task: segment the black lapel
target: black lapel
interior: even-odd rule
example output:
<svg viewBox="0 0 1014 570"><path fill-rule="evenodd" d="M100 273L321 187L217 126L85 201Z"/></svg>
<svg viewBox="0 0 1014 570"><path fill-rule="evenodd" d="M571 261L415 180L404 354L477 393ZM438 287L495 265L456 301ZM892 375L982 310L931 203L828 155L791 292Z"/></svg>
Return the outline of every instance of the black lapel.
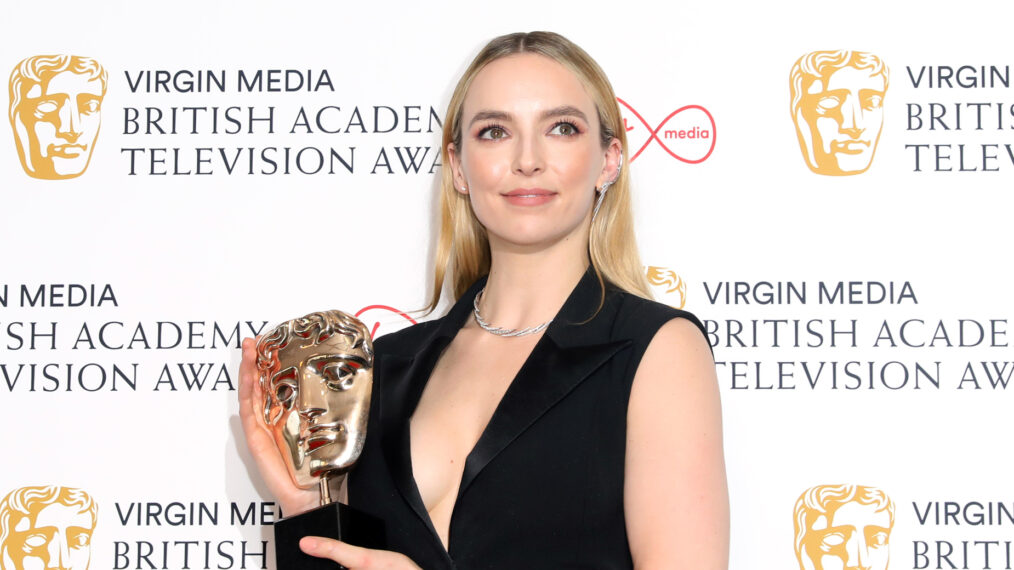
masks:
<svg viewBox="0 0 1014 570"><path fill-rule="evenodd" d="M489 462L551 408L597 369L630 343L630 339L610 340L610 330L617 310L615 296L607 295L600 309L601 288L595 273L588 269L512 382L466 461L457 501ZM409 418L414 411L437 360L471 313L473 299L487 280L482 277L462 296L445 316L432 323L433 330L411 346L401 347L400 353L388 354L378 360L376 374L385 384L379 409L381 420L381 445L395 484L407 503L433 534L435 540L439 540L412 474Z"/></svg>
<svg viewBox="0 0 1014 570"><path fill-rule="evenodd" d="M402 412L413 391L412 372L419 366L420 358L391 355L378 361L377 377L393 385L382 393L379 412L381 417L381 445L386 459L391 471L391 476L397 488L407 502L424 523L428 523L429 519L414 481L411 469L410 448L407 432L407 421L402 421Z"/></svg>
<svg viewBox="0 0 1014 570"><path fill-rule="evenodd" d="M470 485L489 462L551 408L597 369L630 343L629 339L610 341L609 334L616 308L609 295L600 310L596 313L601 297L601 288L593 271L589 270L583 277L532 352L509 387L475 446L467 458L458 495L459 501Z"/></svg>
<svg viewBox="0 0 1014 570"><path fill-rule="evenodd" d="M430 375L441 354L460 329L471 310L471 300L485 282L484 277L471 287L445 316L432 322L433 331L410 346L399 347L400 351L378 359L376 374L386 384L382 390L379 410L381 419L381 446L391 471L391 476L400 493L423 523L432 531L434 540L440 542L414 479L411 460L410 426L409 419L417 406Z"/></svg>

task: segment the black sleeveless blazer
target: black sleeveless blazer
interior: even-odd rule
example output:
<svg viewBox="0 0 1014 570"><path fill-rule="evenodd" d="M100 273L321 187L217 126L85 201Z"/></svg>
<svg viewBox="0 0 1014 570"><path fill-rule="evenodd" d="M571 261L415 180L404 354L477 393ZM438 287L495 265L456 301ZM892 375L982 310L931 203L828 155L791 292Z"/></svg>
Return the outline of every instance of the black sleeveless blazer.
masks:
<svg viewBox="0 0 1014 570"><path fill-rule="evenodd" d="M485 282L485 277L471 287L442 319L422 323L376 340L375 381L365 449L349 477L349 504L386 520L390 549L406 554L424 569L591 568L632 568L625 527L623 496L627 404L635 371L648 344L660 326L672 318L688 318L705 332L694 315L608 287L602 309L597 311L602 291L593 271L587 271L515 377L467 460L450 524L449 553L444 548L430 520L412 475L408 422L440 354L471 315L472 300Z"/></svg>

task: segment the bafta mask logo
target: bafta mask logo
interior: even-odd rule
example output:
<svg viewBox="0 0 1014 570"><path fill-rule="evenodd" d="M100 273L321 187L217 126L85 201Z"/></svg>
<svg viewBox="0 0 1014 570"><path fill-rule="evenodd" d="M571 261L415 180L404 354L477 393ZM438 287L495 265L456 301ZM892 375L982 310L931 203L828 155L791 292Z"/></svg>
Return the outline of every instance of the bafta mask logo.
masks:
<svg viewBox="0 0 1014 570"><path fill-rule="evenodd" d="M77 177L85 171L90 161L101 123L101 104L107 88L107 72L95 59L66 55L39 55L22 60L12 71L9 82L10 100L9 115L20 159L25 173L35 178L53 180Z"/></svg>
<svg viewBox="0 0 1014 570"><path fill-rule="evenodd" d="M84 490L58 486L30 486L17 489L7 495L0 504L0 570L43 570L50 569L73 570L85 570L89 567L91 538L97 521L97 505Z"/></svg>
<svg viewBox="0 0 1014 570"><path fill-rule="evenodd" d="M894 521L895 504L885 493L876 488L856 485L821 485L810 488L801 495L795 506L795 552L801 570L887 570L889 561L889 540Z"/></svg>
<svg viewBox="0 0 1014 570"><path fill-rule="evenodd" d="M883 124L883 104L889 81L888 68L879 57L870 53L845 50L832 51L815 51L802 56L792 68L790 81L791 97L791 111L803 155L810 169L815 173L836 176L860 174L868 169L873 159Z"/></svg>
<svg viewBox="0 0 1014 570"><path fill-rule="evenodd" d="M334 471L343 472L353 465L362 450L365 439L372 389L373 349L369 331L360 321L340 311L325 311L284 322L262 337L257 346L257 362L264 394L264 418L294 482L305 488L317 485L322 474Z"/></svg>
<svg viewBox="0 0 1014 570"><path fill-rule="evenodd" d="M687 293L685 281L674 271L665 267L651 266L646 266L646 277L657 293L656 297L667 302L675 308L681 309L685 307Z"/></svg>

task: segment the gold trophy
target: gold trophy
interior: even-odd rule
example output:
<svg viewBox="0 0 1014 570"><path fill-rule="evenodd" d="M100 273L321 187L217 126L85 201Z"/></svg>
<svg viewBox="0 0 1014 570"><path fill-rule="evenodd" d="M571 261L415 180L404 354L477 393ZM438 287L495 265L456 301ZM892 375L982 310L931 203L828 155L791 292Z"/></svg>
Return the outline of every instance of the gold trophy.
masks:
<svg viewBox="0 0 1014 570"><path fill-rule="evenodd" d="M345 313L335 310L315 313L281 323L260 339L257 345L257 364L263 396L264 419L295 484L304 489L319 487L321 506L302 514L284 518L275 523L276 568L308 570L341 568L336 562L306 555L297 546L303 536L324 536L370 548L385 548L384 526L382 520L332 500L332 490L340 488L349 470L358 458L364 446L372 389L373 348L369 331L361 321Z"/></svg>

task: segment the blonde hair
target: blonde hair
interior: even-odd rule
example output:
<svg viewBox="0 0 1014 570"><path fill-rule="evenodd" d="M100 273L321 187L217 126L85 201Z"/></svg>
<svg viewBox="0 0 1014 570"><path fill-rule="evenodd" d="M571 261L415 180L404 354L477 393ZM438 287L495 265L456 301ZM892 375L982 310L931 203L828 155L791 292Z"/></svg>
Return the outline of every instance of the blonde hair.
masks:
<svg viewBox="0 0 1014 570"><path fill-rule="evenodd" d="M585 51L559 34L537 31L504 35L493 39L480 51L460 79L453 92L445 118L442 141L442 177L440 191L440 230L436 248L432 298L427 309L432 312L439 302L448 272L454 300L460 298L474 281L490 271L491 257L486 231L474 214L468 196L455 191L448 147L452 143L460 152L462 141L461 125L464 100L472 81L485 66L495 60L515 54L532 53L550 58L572 71L585 87L595 104L601 129L601 144L605 149L614 137L620 141L625 165L627 162L627 143L622 119L614 92L602 69ZM589 258L604 292L606 282L628 292L650 299L651 294L643 273L634 235L629 170L621 167L618 178L610 187L599 211L592 222L589 241Z"/></svg>

